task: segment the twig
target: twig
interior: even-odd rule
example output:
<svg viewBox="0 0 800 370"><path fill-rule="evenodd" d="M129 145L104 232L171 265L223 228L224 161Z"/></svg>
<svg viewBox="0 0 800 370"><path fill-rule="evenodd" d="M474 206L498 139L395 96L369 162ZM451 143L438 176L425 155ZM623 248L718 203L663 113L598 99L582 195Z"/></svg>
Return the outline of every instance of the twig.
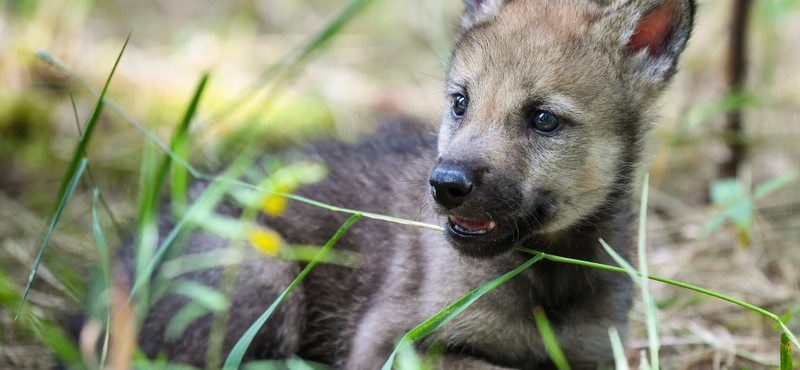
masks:
<svg viewBox="0 0 800 370"><path fill-rule="evenodd" d="M728 54L727 77L728 90L730 95L734 95L743 93L746 73L746 31L747 21L751 6L751 0L734 0L733 3ZM729 157L718 167L718 179L732 178L736 177L738 168L746 155L746 148L743 136L742 112L740 108L736 108L729 111L726 115L726 125L723 131L722 136L726 143L729 150Z"/></svg>

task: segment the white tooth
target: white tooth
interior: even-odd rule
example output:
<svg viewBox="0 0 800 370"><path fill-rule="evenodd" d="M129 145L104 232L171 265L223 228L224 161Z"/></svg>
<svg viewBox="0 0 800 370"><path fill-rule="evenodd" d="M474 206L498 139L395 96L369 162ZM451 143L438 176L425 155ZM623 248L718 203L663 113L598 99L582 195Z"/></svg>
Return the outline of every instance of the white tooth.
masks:
<svg viewBox="0 0 800 370"><path fill-rule="evenodd" d="M493 229L493 228L492 224L488 229L478 230L473 230L464 228L457 224L454 224L455 229L456 229L460 232L467 234L478 235L486 234L487 233Z"/></svg>
<svg viewBox="0 0 800 370"><path fill-rule="evenodd" d="M486 234L491 231L496 227L496 222L490 221L486 229L475 230L465 227L461 225L456 221L455 217L451 215L449 218L452 223L454 229L464 234L475 235L481 235Z"/></svg>

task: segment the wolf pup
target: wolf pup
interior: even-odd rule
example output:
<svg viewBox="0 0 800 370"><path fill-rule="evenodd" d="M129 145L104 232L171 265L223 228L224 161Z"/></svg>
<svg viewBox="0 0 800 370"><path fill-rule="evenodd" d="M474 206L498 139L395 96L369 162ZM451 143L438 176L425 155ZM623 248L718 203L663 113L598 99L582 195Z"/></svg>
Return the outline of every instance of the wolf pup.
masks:
<svg viewBox="0 0 800 370"><path fill-rule="evenodd" d="M299 357L350 370L372 370L382 367L400 336L477 287L521 265L532 256L515 249L519 246L583 260L614 264L597 242L602 237L622 255L628 257L635 217L630 195L646 132L656 116L656 100L673 75L692 28L695 4L692 0L625 0L608 4L586 0L465 0L466 9L446 79L446 106L437 143L423 130L410 125L390 127L358 145L324 144L307 150L328 163L331 172L325 181L302 189L298 193L334 205L442 224L445 234L362 218L335 247L360 254L362 262L357 268L319 264L268 320L249 349L247 359ZM624 335L632 301L631 280L625 275L543 260L480 299L460 315L416 345L419 353L440 352L440 369L553 369L531 312L542 309L545 313L572 369L592 369L612 363L608 331L612 326ZM224 354L299 272L302 265L277 259L243 263L228 314ZM150 356L165 352L172 360L201 366L205 363L211 316L196 321L175 341L164 340L164 327L188 299L177 294L157 301L141 329L141 346ZM322 245L331 237L347 216L292 202L284 217L259 219L292 243ZM186 238L189 254L227 247L228 241L198 232ZM181 277L218 287L221 269L210 269ZM133 252L128 246L121 257L130 272ZM162 221L162 238L174 224L166 216ZM237 209L224 205L218 212L237 215ZM420 155L431 160L428 170L420 166Z"/></svg>

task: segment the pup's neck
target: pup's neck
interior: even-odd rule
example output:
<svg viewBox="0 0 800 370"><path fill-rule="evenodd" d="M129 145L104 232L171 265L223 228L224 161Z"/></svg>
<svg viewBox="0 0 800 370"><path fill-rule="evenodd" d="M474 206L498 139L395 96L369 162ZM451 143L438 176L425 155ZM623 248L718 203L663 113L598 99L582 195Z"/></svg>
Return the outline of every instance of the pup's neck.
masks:
<svg viewBox="0 0 800 370"><path fill-rule="evenodd" d="M618 253L628 260L633 238L633 228L636 218L633 209L633 202L629 190L631 186L630 182L626 182L610 195L605 203L592 214L582 218L578 223L567 229L547 234L534 235L520 245L523 247L559 256L605 263L611 261L609 257L598 240L603 239Z"/></svg>

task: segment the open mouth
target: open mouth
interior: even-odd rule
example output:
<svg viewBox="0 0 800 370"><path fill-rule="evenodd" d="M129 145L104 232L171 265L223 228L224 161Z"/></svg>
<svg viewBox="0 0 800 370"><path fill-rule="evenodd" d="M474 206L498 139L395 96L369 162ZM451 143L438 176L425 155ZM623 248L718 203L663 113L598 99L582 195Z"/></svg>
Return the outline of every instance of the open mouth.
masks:
<svg viewBox="0 0 800 370"><path fill-rule="evenodd" d="M449 225L451 230L460 236L471 237L483 236L493 231L496 227L496 223L492 221L482 221L470 220L451 215L449 217Z"/></svg>

